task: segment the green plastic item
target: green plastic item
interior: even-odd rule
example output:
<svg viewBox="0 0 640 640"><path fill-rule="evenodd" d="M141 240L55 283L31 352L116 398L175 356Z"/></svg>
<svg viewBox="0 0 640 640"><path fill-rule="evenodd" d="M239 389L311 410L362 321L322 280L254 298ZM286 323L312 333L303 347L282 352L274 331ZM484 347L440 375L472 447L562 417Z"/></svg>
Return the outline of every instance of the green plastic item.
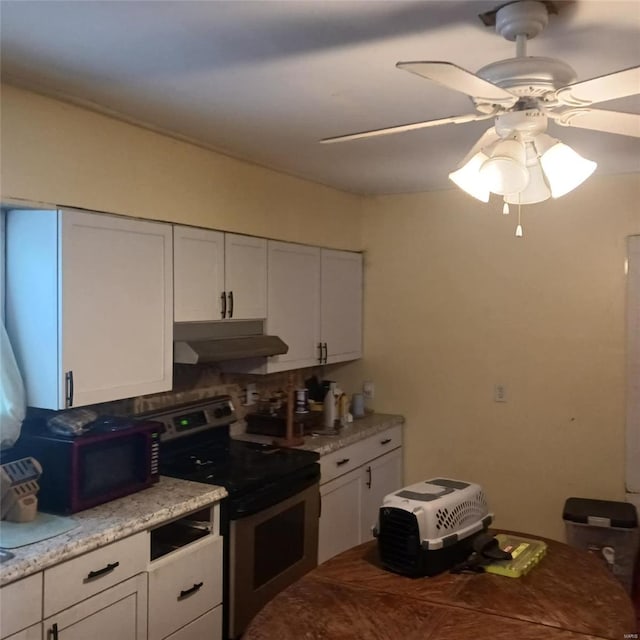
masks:
<svg viewBox="0 0 640 640"><path fill-rule="evenodd" d="M500 549L512 553L512 560L504 560L494 561L490 564L483 567L486 572L514 578L518 578L526 574L539 563L546 553L547 549L547 545L544 541L503 534L498 534L494 537L498 540Z"/></svg>

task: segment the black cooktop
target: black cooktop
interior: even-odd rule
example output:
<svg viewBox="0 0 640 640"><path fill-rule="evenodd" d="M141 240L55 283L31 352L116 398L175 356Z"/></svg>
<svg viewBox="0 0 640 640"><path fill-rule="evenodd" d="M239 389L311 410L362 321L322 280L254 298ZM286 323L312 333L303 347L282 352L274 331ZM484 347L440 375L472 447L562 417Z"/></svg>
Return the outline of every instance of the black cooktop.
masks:
<svg viewBox="0 0 640 640"><path fill-rule="evenodd" d="M319 455L314 452L278 447L229 439L225 446L220 446L219 442L195 444L192 449L174 453L160 449L160 470L161 474L188 480L224 486L230 495L277 481L313 464L319 459Z"/></svg>

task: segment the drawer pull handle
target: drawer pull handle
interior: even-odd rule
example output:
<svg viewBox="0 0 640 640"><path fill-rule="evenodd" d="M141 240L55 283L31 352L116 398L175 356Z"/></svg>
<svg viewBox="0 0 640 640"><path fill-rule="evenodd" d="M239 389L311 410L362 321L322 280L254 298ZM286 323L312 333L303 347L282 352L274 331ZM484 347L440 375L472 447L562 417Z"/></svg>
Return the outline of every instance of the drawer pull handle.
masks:
<svg viewBox="0 0 640 640"><path fill-rule="evenodd" d="M372 485L372 470L371 466L368 466L366 470L368 475L368 479L366 483L367 487L370 489Z"/></svg>
<svg viewBox="0 0 640 640"><path fill-rule="evenodd" d="M110 563L101 569L94 571L90 571L85 580L85 582L89 581L102 576L109 573L118 567L120 563L118 561L114 563Z"/></svg>
<svg viewBox="0 0 640 640"><path fill-rule="evenodd" d="M379 443L382 445L385 445L391 442L391 440L392 439L388 438L383 440Z"/></svg>
<svg viewBox="0 0 640 640"><path fill-rule="evenodd" d="M49 640L58 640L58 624L54 623L51 628L48 632L48 636Z"/></svg>
<svg viewBox="0 0 640 640"><path fill-rule="evenodd" d="M337 467L338 466L341 466L349 462L351 460L348 458L346 458L336 462Z"/></svg>
<svg viewBox="0 0 640 640"><path fill-rule="evenodd" d="M203 582L200 582L195 584L190 588L185 590L181 590L180 593L178 600L183 599L195 593L200 590L203 585Z"/></svg>

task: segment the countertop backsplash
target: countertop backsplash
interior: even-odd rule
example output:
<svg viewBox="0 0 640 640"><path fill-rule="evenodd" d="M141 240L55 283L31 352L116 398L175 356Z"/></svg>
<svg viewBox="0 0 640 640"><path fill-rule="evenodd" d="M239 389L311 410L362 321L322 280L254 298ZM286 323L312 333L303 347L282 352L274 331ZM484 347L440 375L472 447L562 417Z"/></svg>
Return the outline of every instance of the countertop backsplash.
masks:
<svg viewBox="0 0 640 640"><path fill-rule="evenodd" d="M171 391L92 405L91 408L101 415L134 416L183 404L194 402L221 395L230 395L238 417L238 422L231 426L232 436L245 432L245 413L255 410L255 405L246 406L246 384L254 384L258 397L268 398L279 392L285 392L289 381L289 375L293 374L295 387L304 387L304 381L315 374L320 380L331 377L331 366L302 369L265 375L257 375L235 374L223 372L215 365L201 365L197 366L174 364L174 383ZM36 417L40 415L51 416L54 412L46 410L29 409L29 417Z"/></svg>

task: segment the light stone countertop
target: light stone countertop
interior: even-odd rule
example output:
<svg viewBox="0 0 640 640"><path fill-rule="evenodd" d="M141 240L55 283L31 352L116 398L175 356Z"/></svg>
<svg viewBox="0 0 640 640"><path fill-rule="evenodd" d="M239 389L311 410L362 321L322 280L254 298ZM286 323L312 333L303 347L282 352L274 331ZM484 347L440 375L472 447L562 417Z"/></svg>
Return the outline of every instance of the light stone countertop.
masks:
<svg viewBox="0 0 640 640"><path fill-rule="evenodd" d="M316 436L308 435L304 437L304 444L296 448L317 452L320 456L324 456L342 448L360 441L395 426L404 424L404 417L399 415L372 413L362 418L358 418L346 426L338 430L336 435L320 435ZM254 434L246 433L234 435L235 439L266 443L272 443L274 436L265 436Z"/></svg>
<svg viewBox="0 0 640 640"><path fill-rule="evenodd" d="M96 507L68 516L78 524L75 528L46 540L17 548L7 549L16 556L0 564L0 586L4 585L141 531L153 528L162 523L207 506L228 496L226 490L222 487L161 476L160 481L152 487Z"/></svg>

